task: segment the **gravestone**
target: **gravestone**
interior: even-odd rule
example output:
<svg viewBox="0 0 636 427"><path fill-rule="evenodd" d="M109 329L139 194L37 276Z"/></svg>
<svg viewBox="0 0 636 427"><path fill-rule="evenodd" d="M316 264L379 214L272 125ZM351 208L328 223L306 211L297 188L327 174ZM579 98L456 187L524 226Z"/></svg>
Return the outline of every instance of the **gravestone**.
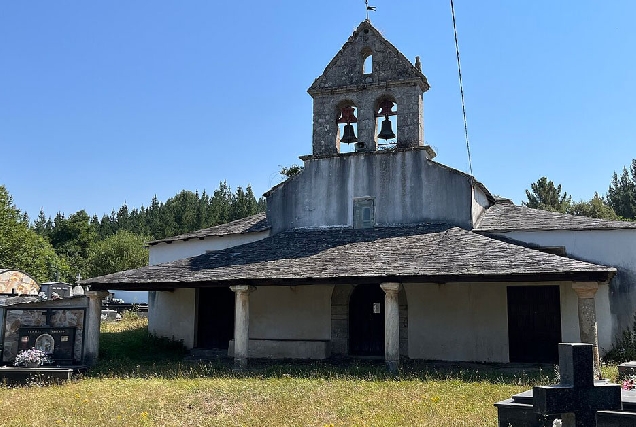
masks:
<svg viewBox="0 0 636 427"><path fill-rule="evenodd" d="M588 427L596 425L596 412L602 410L621 410L621 387L616 384L605 383L594 385L593 345L577 343L560 343L559 348L559 370L561 378L560 384L548 386L538 386L533 388L533 407L536 412L543 415L562 414L563 427Z"/></svg>
<svg viewBox="0 0 636 427"><path fill-rule="evenodd" d="M19 337L18 350L27 350L31 348L35 348L41 350L50 355L55 364L72 364L74 360L74 349L76 328L72 327L61 328L53 327L21 327L19 330Z"/></svg>
<svg viewBox="0 0 636 427"><path fill-rule="evenodd" d="M614 411L622 411L621 394L621 386L603 381L594 381L593 346L589 344L569 343L560 343L559 348L559 366L561 378L560 384L548 386L538 386L531 390L514 396L510 399L496 403L500 427L551 427L554 419L562 419L562 427L597 427L597 411L604 411L606 421ZM624 424L613 424L599 421L599 426L621 426ZM631 415L624 412L620 415L625 419Z"/></svg>
<svg viewBox="0 0 636 427"><path fill-rule="evenodd" d="M618 379L621 380L625 379L632 376L636 376L636 361L629 361L631 362L626 362L619 365L618 368Z"/></svg>

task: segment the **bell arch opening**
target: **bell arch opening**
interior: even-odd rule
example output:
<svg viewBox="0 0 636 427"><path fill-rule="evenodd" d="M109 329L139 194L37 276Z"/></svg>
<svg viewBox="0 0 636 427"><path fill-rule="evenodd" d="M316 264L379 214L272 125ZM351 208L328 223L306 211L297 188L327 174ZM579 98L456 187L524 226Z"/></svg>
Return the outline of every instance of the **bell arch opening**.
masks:
<svg viewBox="0 0 636 427"><path fill-rule="evenodd" d="M362 74L372 74L373 72L373 53L371 49L367 47L366 47L361 51L362 57Z"/></svg>
<svg viewBox="0 0 636 427"><path fill-rule="evenodd" d="M398 123L398 105L393 96L385 95L376 100L375 107L375 131L374 133L379 150L394 149L397 145Z"/></svg>
<svg viewBox="0 0 636 427"><path fill-rule="evenodd" d="M357 121L358 123L358 110L356 105L350 100L345 100L338 103L336 109L336 121L337 127L336 142L336 146L338 153L355 152L356 143L358 142L357 136L358 132Z"/></svg>

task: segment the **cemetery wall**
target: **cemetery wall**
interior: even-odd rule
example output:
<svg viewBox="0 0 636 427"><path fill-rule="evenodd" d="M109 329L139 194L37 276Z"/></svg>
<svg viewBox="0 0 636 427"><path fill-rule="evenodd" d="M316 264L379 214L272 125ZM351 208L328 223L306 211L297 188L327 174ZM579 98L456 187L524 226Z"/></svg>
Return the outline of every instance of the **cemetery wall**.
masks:
<svg viewBox="0 0 636 427"><path fill-rule="evenodd" d="M187 348L193 348L195 338L194 333L195 329L196 303L196 293L194 288L184 288L182 289L176 289L172 292L164 291L154 291L148 292L148 301L149 307L148 318L149 332L161 337L166 337L178 341L182 341Z"/></svg>
<svg viewBox="0 0 636 427"><path fill-rule="evenodd" d="M577 299L576 293L571 289L571 281L562 283L486 283L404 284L408 302L408 354L410 358L454 361L509 362L507 298L506 286L551 285L559 285L561 296L562 339L566 342L579 342Z"/></svg>
<svg viewBox="0 0 636 427"><path fill-rule="evenodd" d="M205 253L206 251L219 250L260 240L269 236L269 230L260 232L222 236L207 237L203 240L193 239L186 241L175 241L169 244L165 243L160 243L149 247L149 265L155 265L180 259L196 256Z"/></svg>
<svg viewBox="0 0 636 427"><path fill-rule="evenodd" d="M618 271L615 277L611 280L609 288L598 292L596 299L596 311L598 326L599 345L601 354L610 349L614 340L624 329L631 328L636 310L636 264L634 260L636 253L636 230L623 229L619 230L558 231L513 232L500 234L506 237L525 242L543 246L564 246L568 255L586 261L616 267Z"/></svg>

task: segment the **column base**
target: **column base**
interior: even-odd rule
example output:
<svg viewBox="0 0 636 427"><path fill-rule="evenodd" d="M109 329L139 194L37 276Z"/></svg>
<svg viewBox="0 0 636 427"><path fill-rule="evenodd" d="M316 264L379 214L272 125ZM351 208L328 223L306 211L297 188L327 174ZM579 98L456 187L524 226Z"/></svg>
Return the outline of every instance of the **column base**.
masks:
<svg viewBox="0 0 636 427"><path fill-rule="evenodd" d="M248 363L248 359L246 358L234 358L234 366L233 370L236 371L241 371L246 369Z"/></svg>
<svg viewBox="0 0 636 427"><path fill-rule="evenodd" d="M399 361L395 360L395 361L385 361L387 369L390 373L397 374L399 369Z"/></svg>

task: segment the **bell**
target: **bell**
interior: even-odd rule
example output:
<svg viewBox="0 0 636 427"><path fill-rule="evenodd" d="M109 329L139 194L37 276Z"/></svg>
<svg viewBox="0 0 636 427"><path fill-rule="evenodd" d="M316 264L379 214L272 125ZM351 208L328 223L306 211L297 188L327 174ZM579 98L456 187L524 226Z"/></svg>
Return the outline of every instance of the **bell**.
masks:
<svg viewBox="0 0 636 427"><path fill-rule="evenodd" d="M392 139L396 137L392 129L391 121L388 118L388 116L385 116L385 120L382 121L382 127L378 137L385 140Z"/></svg>
<svg viewBox="0 0 636 427"><path fill-rule="evenodd" d="M344 127L343 137L341 138L340 142L346 143L350 143L357 142L357 138L354 132L353 125L347 123Z"/></svg>

